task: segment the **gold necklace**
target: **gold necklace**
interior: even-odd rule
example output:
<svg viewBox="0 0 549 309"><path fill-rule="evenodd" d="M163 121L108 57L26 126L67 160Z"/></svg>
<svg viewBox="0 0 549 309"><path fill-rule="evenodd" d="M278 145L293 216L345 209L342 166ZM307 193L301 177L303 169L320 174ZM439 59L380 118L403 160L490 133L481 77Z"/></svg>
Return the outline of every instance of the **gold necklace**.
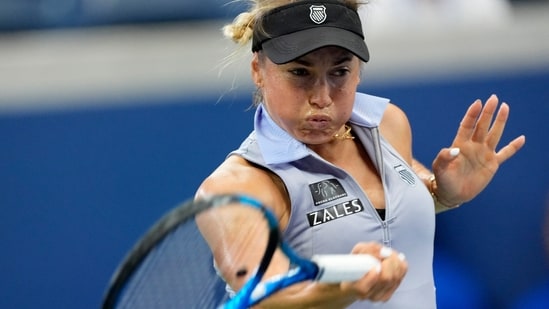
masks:
<svg viewBox="0 0 549 309"><path fill-rule="evenodd" d="M334 136L334 139L341 140L354 139L354 137L351 133L351 129L353 129L348 125L346 124L344 125L345 131L343 134L336 133Z"/></svg>

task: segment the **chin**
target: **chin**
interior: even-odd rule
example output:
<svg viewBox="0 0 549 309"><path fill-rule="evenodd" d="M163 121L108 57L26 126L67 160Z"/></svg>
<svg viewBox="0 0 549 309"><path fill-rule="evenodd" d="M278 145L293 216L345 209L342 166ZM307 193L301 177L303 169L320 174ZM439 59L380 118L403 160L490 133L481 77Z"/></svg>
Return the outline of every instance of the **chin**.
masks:
<svg viewBox="0 0 549 309"><path fill-rule="evenodd" d="M305 144L310 145L320 145L328 143L332 141L334 137L330 136L320 136L312 137L308 136L310 137L305 137L299 140Z"/></svg>

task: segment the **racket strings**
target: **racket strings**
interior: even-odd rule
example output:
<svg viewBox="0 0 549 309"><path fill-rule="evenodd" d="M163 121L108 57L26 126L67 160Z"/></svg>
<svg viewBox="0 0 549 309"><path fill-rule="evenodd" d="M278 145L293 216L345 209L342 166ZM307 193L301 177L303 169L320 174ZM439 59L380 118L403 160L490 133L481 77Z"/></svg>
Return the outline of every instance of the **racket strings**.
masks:
<svg viewBox="0 0 549 309"><path fill-rule="evenodd" d="M166 309L171 308L218 308L225 303L226 309L247 307L255 286L266 271L273 253L278 246L279 237L276 218L257 201L241 196L220 196L209 200L185 202L159 220L134 247L116 272L106 297L103 309L144 308ZM227 302L232 291L231 286L240 291L231 301ZM227 277L227 284L221 277ZM214 263L214 255L219 264Z"/></svg>
<svg viewBox="0 0 549 309"><path fill-rule="evenodd" d="M217 275L213 266L211 253L208 246L203 240L193 220L191 220L177 228L149 253L138 269L132 276L120 297L117 308L132 308L136 309L145 308L216 308L226 299L225 284Z"/></svg>

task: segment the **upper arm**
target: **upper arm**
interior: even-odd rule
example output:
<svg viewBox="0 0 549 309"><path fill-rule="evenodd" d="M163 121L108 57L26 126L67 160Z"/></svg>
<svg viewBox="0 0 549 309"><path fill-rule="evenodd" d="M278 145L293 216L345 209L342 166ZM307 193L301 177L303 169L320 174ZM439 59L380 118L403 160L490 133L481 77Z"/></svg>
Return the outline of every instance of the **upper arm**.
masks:
<svg viewBox="0 0 549 309"><path fill-rule="evenodd" d="M264 169L258 167L238 156L231 156L224 162L210 175L204 180L198 189L195 196L197 198L220 194L240 194L247 195L260 201L272 210L280 221L285 216L287 200L282 182L276 181L276 176Z"/></svg>
<svg viewBox="0 0 549 309"><path fill-rule="evenodd" d="M263 253L262 246L265 242L268 230L264 230L265 234L261 234L262 229L258 230L258 218L251 218L256 213L251 213L244 208L216 208L216 212L209 212L198 217L196 221L201 232L211 249L219 272L226 281L233 289L238 290L252 273ZM202 183L196 193L195 198L204 197L221 194L241 194L249 196L261 202L273 212L279 221L279 225L282 227L287 217L286 210L286 200L277 183L273 181L272 175L267 171L255 166L238 156L231 156L223 163L209 176ZM280 273L288 269L288 263L276 254L269 267L269 272ZM246 269L248 273L244 276L235 275L242 269Z"/></svg>
<svg viewBox="0 0 549 309"><path fill-rule="evenodd" d="M400 108L393 104L389 104L383 116L380 126L381 133L384 137L399 153L411 166L412 164L413 157L412 154L412 134L410 125L407 116Z"/></svg>

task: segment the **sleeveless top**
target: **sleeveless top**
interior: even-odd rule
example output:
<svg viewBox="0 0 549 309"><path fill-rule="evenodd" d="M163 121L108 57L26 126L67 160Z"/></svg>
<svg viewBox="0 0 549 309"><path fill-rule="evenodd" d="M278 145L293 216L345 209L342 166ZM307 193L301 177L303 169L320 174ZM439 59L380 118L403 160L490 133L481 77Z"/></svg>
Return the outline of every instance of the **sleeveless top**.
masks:
<svg viewBox="0 0 549 309"><path fill-rule="evenodd" d="M385 194L386 208L385 220L381 218L359 185L348 173L323 159L305 145L295 139L275 123L261 104L256 111L253 131L238 149L230 153L266 168L280 177L286 186L291 203L291 213L287 228L282 232L284 240L300 255L309 258L315 254L348 254L357 242L376 241L405 254L409 267L403 281L391 299L385 303L375 303L367 301L356 302L348 308L419 308L423 309L436 308L434 281L432 268L435 224L435 207L430 193L408 164L379 133L378 126L390 100L365 94L357 93L350 122L354 134L364 147L381 177Z"/></svg>

